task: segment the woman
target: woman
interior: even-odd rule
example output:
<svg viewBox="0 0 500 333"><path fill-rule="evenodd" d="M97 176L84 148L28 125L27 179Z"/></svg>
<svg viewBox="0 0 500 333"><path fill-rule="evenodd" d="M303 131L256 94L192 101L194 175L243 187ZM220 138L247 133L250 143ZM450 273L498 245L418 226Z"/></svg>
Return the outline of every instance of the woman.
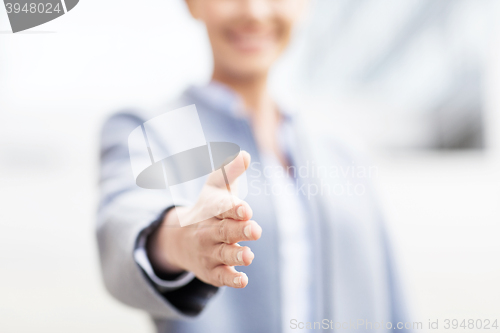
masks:
<svg viewBox="0 0 500 333"><path fill-rule="evenodd" d="M362 329L385 328L393 331L398 322L403 321L404 308L393 272L381 219L366 176L360 176L360 167L343 147L330 140L313 141L299 129L300 119L275 105L267 90L267 79L270 68L289 43L292 30L308 0L185 0L193 17L204 22L212 47L214 63L212 81L207 87L191 87L174 104L157 111L120 113L112 117L104 127L102 142L101 186L102 198L97 232L104 280L109 291L122 302L147 311L154 319L159 332L284 332L296 329ZM245 201L234 198L231 210L221 210L220 205L227 197L221 189L208 181L195 205L173 208L174 202L161 191L145 190L137 187L130 166L127 138L130 132L155 115L195 103L207 142L226 141L238 144L244 150L238 157L244 168L234 163L225 166L230 183L246 170L249 191ZM179 219L195 222L195 210L217 210L216 217L185 227L179 227ZM158 142L168 150L170 142ZM339 176L338 170L349 170ZM348 171L356 166L357 172Z"/></svg>

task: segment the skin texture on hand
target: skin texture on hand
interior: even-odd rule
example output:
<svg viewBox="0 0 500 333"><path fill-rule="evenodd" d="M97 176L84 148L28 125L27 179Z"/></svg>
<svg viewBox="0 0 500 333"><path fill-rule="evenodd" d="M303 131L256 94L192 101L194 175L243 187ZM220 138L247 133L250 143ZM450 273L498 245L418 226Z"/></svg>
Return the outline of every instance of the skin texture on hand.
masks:
<svg viewBox="0 0 500 333"><path fill-rule="evenodd" d="M245 273L237 272L234 266L249 266L254 258L254 254L248 246L243 247L236 243L243 241L259 240L263 229L255 222L251 220L252 210L246 202L228 195L227 189L221 187L215 175L211 175L207 181L200 195L198 202L192 207L178 207L169 211L165 216L162 224L149 238L147 247L148 255L155 270L171 274L186 271L192 272L203 282L219 287L226 286L237 288L244 288L248 283L248 278ZM243 150L238 157L243 160L244 164L238 163L236 159L225 167L230 183L234 182L238 176L244 172L250 163L250 155ZM204 221L185 227L180 227L179 218L196 220L197 213L204 210L217 211L218 207L226 207L230 199L232 208Z"/></svg>

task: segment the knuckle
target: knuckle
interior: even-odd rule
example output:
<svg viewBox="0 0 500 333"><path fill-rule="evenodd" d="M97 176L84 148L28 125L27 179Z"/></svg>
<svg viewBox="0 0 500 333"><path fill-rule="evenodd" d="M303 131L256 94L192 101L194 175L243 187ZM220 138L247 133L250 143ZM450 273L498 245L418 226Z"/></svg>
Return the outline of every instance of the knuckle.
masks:
<svg viewBox="0 0 500 333"><path fill-rule="evenodd" d="M219 245L217 253L217 258L220 262L224 262L224 256L226 245L227 244L223 243Z"/></svg>
<svg viewBox="0 0 500 333"><path fill-rule="evenodd" d="M228 242L227 227L227 222L226 220L222 220L219 226L218 233L219 238L222 242L226 243Z"/></svg>

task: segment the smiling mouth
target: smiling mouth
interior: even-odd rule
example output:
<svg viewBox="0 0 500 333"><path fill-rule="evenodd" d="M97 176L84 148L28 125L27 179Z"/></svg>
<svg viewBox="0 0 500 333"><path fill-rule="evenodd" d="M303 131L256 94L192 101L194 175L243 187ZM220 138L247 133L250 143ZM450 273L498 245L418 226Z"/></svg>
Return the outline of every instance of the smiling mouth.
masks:
<svg viewBox="0 0 500 333"><path fill-rule="evenodd" d="M269 48L276 44L276 34L272 32L240 32L230 31L227 35L227 40L238 50L242 52L259 52Z"/></svg>

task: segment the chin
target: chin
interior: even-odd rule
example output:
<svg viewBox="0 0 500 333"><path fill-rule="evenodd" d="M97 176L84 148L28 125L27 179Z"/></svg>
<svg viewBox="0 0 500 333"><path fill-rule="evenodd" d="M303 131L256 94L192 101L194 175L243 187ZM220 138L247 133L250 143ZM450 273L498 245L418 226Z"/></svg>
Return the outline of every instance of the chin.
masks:
<svg viewBox="0 0 500 333"><path fill-rule="evenodd" d="M233 57L232 66L233 70L240 72L247 75L260 75L268 72L278 57L277 53L257 54L259 53L249 54L244 54L238 53Z"/></svg>
<svg viewBox="0 0 500 333"><path fill-rule="evenodd" d="M249 78L257 76L267 75L271 67L274 62L254 60L252 61L239 61L232 66L231 72L236 76L244 78L244 77Z"/></svg>

